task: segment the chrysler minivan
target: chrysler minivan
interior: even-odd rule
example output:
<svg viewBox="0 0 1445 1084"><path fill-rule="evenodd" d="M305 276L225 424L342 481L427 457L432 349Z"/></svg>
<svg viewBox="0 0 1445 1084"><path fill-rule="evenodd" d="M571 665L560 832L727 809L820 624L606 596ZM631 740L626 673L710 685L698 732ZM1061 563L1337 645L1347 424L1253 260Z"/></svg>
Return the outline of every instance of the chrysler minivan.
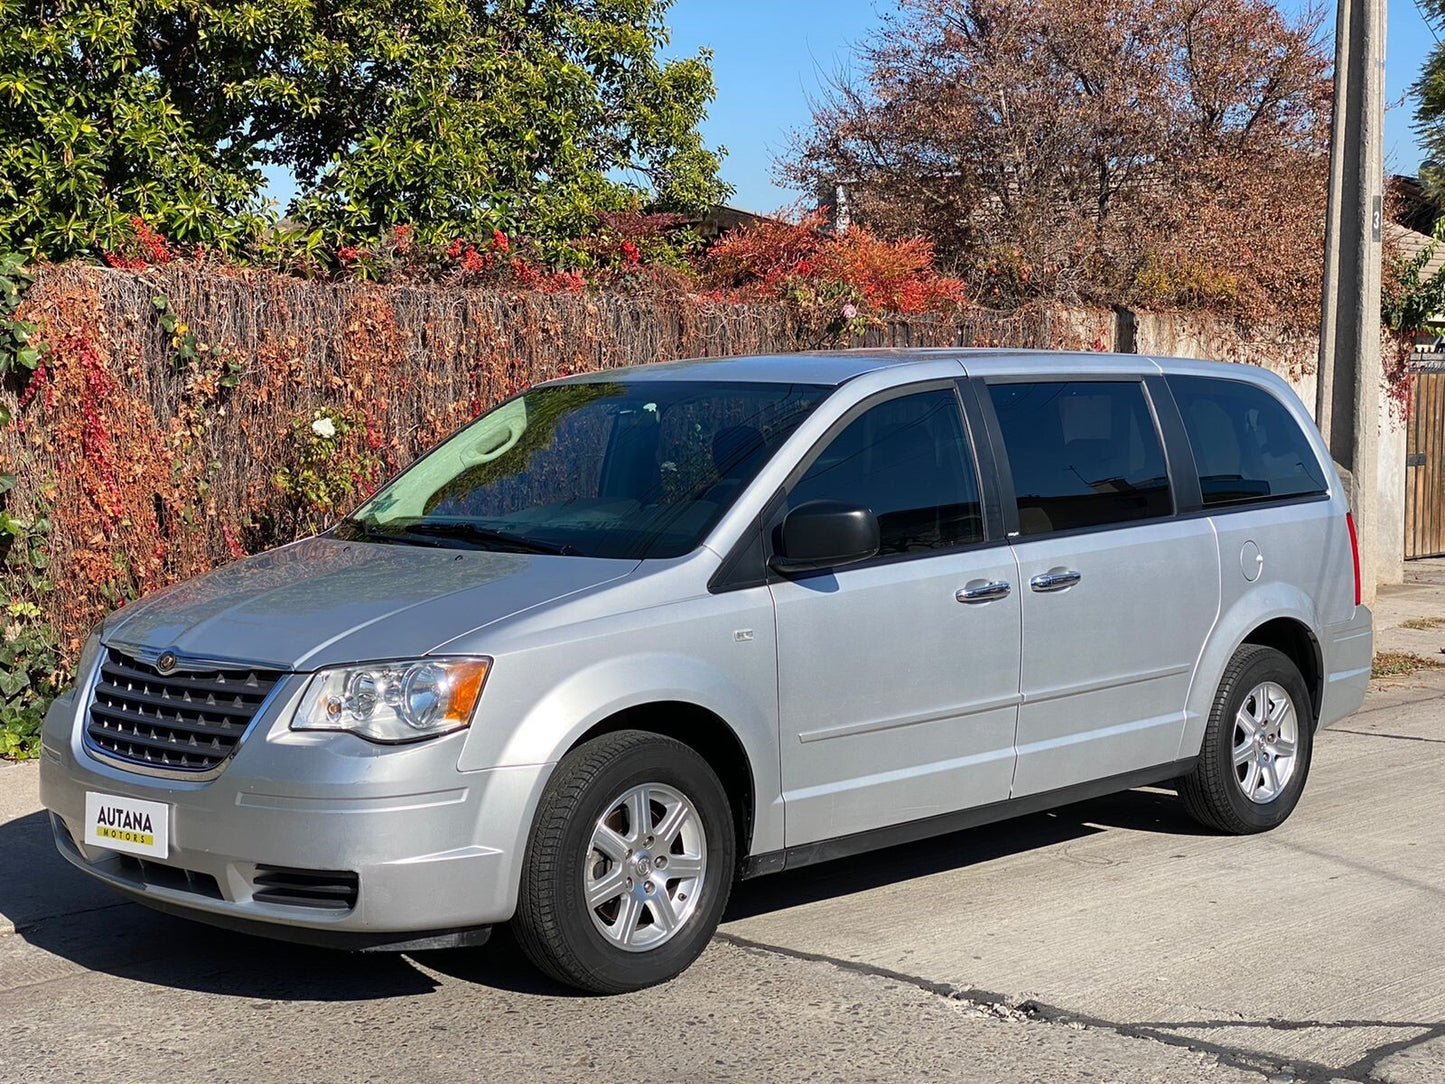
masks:
<svg viewBox="0 0 1445 1084"><path fill-rule="evenodd" d="M1308 778L1314 734L1361 706L1373 646L1347 497L1311 418L1283 380L1251 366L1127 356L947 350L752 357L649 365L546 382L504 402L425 455L327 533L248 558L126 606L89 637L73 692L55 702L45 723L40 785L62 855L143 904L217 925L320 945L411 950L477 943L506 922L532 961L557 980L597 992L633 990L678 975L709 942L736 880L893 845L1141 785L1173 785L1192 816L1219 833L1260 833L1288 818Z"/></svg>

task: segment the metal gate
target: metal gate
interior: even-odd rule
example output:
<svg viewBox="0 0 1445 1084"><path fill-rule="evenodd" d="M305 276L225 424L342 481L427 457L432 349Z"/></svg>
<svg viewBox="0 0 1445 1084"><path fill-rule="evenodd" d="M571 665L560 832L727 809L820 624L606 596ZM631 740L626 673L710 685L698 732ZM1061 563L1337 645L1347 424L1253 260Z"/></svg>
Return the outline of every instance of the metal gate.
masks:
<svg viewBox="0 0 1445 1084"><path fill-rule="evenodd" d="M1445 371L1416 372L1412 378L1411 405L1406 442L1406 498L1405 559L1445 555Z"/></svg>

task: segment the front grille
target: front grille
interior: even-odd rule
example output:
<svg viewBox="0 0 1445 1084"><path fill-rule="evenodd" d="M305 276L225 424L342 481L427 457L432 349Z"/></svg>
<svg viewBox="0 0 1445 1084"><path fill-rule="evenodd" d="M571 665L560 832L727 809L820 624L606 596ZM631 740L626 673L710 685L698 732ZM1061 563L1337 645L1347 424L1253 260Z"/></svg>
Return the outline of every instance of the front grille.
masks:
<svg viewBox="0 0 1445 1084"><path fill-rule="evenodd" d="M355 907L359 889L359 877L354 871L315 871L263 865L258 865L253 888L253 901L326 910L345 911Z"/></svg>
<svg viewBox="0 0 1445 1084"><path fill-rule="evenodd" d="M261 669L186 671L163 676L154 668L113 649L108 651L94 687L86 733L90 742L105 754L139 765L182 772L202 772L217 768L231 753L282 674Z"/></svg>

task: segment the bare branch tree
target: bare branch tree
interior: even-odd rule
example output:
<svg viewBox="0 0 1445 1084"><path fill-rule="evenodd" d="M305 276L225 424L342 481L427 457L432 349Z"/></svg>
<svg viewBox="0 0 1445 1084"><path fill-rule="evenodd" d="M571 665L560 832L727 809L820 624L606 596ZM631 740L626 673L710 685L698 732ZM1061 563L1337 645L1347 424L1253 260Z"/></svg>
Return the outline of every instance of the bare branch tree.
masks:
<svg viewBox="0 0 1445 1084"><path fill-rule="evenodd" d="M822 192L845 184L853 217L888 235L928 234L943 257L987 298L1004 305L1039 296L1220 308L1307 325L1317 309L1330 98L1329 61L1321 39L1321 13L1313 6L1291 22L1266 0L901 0L900 7L859 49L860 75L839 74L815 106L812 127L797 135L778 172L793 185Z"/></svg>

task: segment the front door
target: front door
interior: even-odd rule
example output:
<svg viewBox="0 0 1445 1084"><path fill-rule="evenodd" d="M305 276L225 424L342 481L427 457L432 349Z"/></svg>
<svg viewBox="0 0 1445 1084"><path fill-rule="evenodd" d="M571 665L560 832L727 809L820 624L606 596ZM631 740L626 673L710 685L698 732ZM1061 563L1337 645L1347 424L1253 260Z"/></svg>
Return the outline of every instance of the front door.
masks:
<svg viewBox="0 0 1445 1084"><path fill-rule="evenodd" d="M842 419L788 493L788 506L826 497L867 505L879 519L882 545L878 558L852 566L794 577L771 584L778 636L781 738L787 845L795 846L1006 799L1013 771L1020 639L1020 605L1014 557L1006 543L985 538L978 476L956 390L947 383L867 402Z"/></svg>
<svg viewBox="0 0 1445 1084"><path fill-rule="evenodd" d="M1220 607L1218 548L1211 523L1202 516L1176 518L1163 447L1143 382L1132 379L990 383L989 398L997 415L1018 510L1016 542L1024 632L1014 797L1033 794L1169 763L1176 759L1184 727L1187 696L1196 661Z"/></svg>

